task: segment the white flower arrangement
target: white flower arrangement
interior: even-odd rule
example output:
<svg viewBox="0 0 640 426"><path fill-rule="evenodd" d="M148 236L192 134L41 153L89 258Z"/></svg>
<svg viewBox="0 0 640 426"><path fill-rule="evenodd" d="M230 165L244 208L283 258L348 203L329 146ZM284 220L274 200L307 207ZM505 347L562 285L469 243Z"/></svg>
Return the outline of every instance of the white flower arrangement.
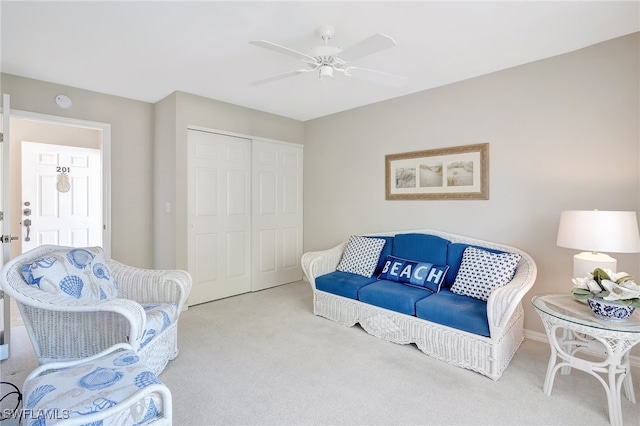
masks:
<svg viewBox="0 0 640 426"><path fill-rule="evenodd" d="M614 301L624 305L640 308L640 286L633 281L633 277L625 272L616 273L608 269L596 268L589 276L582 278L576 278L572 279L574 286L572 293L574 299L580 300L584 300L592 298L599 298L608 301Z"/></svg>

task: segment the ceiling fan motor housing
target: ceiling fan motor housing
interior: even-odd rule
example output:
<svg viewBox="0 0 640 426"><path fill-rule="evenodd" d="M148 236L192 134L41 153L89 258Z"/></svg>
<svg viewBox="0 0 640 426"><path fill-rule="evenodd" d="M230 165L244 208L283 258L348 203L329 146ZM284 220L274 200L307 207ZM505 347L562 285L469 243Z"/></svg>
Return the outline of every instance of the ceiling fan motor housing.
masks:
<svg viewBox="0 0 640 426"><path fill-rule="evenodd" d="M319 46L312 49L312 55L319 63L328 64L332 64L335 62L342 62L336 57L342 50L334 46Z"/></svg>

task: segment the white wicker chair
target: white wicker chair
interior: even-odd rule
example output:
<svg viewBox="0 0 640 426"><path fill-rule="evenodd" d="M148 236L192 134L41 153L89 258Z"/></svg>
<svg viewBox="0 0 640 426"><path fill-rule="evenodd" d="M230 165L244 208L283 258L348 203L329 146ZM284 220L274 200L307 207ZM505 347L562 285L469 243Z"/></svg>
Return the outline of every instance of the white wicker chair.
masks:
<svg viewBox="0 0 640 426"><path fill-rule="evenodd" d="M22 266L55 251L72 248L52 245L43 245L13 259L2 268L1 284L4 291L16 301L37 358L40 364L81 359L95 355L118 343L129 343L154 374L161 374L168 362L178 356L177 339L177 324L180 313L191 289L191 277L187 272L178 270L150 270L131 267L107 258L106 262L118 286L117 298L105 300L92 300L74 299L64 295L50 293L27 284L21 272ZM156 303L173 303L177 309L176 319L160 332L147 344L143 346L143 333L146 323L146 314L141 304L151 304Z"/></svg>

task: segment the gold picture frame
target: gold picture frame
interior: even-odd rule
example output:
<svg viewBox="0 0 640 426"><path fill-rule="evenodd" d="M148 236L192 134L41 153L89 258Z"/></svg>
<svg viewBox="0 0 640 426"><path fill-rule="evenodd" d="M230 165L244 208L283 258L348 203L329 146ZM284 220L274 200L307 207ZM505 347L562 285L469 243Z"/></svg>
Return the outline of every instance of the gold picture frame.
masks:
<svg viewBox="0 0 640 426"><path fill-rule="evenodd" d="M385 200L489 200L489 143L477 144L385 155Z"/></svg>

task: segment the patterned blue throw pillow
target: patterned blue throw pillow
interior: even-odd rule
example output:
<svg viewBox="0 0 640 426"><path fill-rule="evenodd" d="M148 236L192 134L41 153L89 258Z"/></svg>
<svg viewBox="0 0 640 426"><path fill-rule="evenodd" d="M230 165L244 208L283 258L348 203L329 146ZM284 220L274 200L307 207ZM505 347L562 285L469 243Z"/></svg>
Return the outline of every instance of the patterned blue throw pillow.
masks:
<svg viewBox="0 0 640 426"><path fill-rule="evenodd" d="M471 246L465 249L460 267L451 290L454 293L467 296L481 300L487 301L490 294L494 289L508 284L514 276L517 266L522 256L516 253L494 253Z"/></svg>
<svg viewBox="0 0 640 426"><path fill-rule="evenodd" d="M381 273L378 278L410 285L425 288L434 292L439 292L449 267L448 265L435 265L431 263L405 259L388 255Z"/></svg>
<svg viewBox="0 0 640 426"><path fill-rule="evenodd" d="M78 299L111 299L117 297L118 289L104 258L104 253L101 247L89 247L85 248L66 248L49 253L45 256L22 266L21 271L27 283L54 294L61 294Z"/></svg>
<svg viewBox="0 0 640 426"><path fill-rule="evenodd" d="M383 238L374 238L358 236L351 236L348 242L341 259L336 269L343 272L347 272L360 275L367 277L372 277L379 260L380 254L386 242Z"/></svg>

